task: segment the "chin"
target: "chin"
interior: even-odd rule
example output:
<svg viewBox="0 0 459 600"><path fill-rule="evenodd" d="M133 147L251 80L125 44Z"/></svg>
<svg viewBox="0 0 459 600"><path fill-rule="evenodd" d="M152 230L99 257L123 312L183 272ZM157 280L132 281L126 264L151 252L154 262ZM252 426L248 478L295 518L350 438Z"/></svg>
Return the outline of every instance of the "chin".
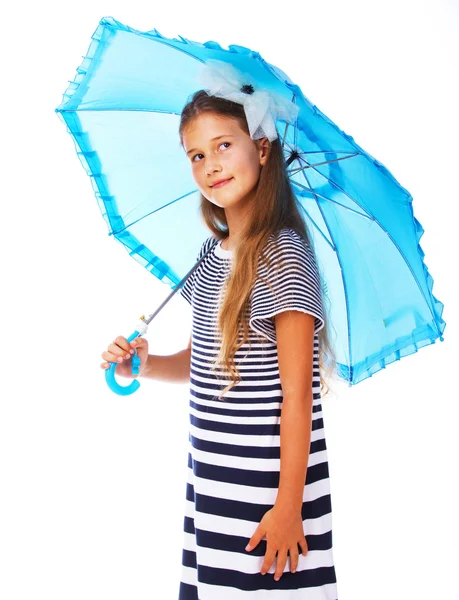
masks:
<svg viewBox="0 0 459 600"><path fill-rule="evenodd" d="M223 209L225 208L225 205L220 204L213 199L214 198L209 197L204 194L203 195L206 199L206 200L214 205L219 207Z"/></svg>

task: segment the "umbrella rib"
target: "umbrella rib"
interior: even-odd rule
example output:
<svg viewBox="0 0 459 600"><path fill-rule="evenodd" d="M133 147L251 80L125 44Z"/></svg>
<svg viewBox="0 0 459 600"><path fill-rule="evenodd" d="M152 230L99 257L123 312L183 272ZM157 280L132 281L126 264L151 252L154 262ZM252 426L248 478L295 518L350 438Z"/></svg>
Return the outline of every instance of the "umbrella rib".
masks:
<svg viewBox="0 0 459 600"><path fill-rule="evenodd" d="M288 129L290 123L286 121L286 124L282 141L281 147L284 148ZM294 125L294 144L296 147L297 139L297 135L298 127ZM291 102L294 103L295 98L296 98L295 94L293 94ZM298 119L296 119L296 125Z"/></svg>
<svg viewBox="0 0 459 600"><path fill-rule="evenodd" d="M324 221L331 239L333 242L335 249L336 256L340 266L342 280L345 298L346 312L348 327L348 341L349 363L349 377L348 381L350 382L352 378L351 372L352 366L352 351L350 339L351 337L351 326L349 314L349 304L348 299L347 288L344 273L343 266L341 262L339 254L336 249L336 245L327 220L323 211L316 197L316 203ZM305 177L308 184L310 187L310 183L305 172L303 172L304 177ZM315 191L312 191L315 198L316 196Z"/></svg>
<svg viewBox="0 0 459 600"><path fill-rule="evenodd" d="M356 204L363 212L367 214L369 219L375 221L381 226L374 216L371 214L361 205L343 189L339 186L332 180L328 177L326 177L327 181L340 191L350 200ZM325 177L325 176L314 168L315 165L308 165L304 168L298 169L298 172L302 171L305 178L309 186L310 183L305 173L305 168L309 167L313 168L320 176ZM316 193L311 189L310 191L315 195ZM304 161L304 159L298 158L299 161ZM327 198L328 200L332 201L331 199ZM360 215L364 217L364 214ZM349 157L343 157L346 158L351 158ZM341 158L337 160L342 160ZM334 162L333 160L329 162Z"/></svg>
<svg viewBox="0 0 459 600"><path fill-rule="evenodd" d="M284 134L282 142L282 148L284 148L285 144L285 142L289 125L288 121L287 123L286 121L285 131L284 129Z"/></svg>
<svg viewBox="0 0 459 600"><path fill-rule="evenodd" d="M319 150L314 150L302 151L296 150L296 154L300 156L304 155L325 154L349 154L349 150L325 150L321 149ZM289 150L293 152L293 146L289 144ZM362 154L359 152L355 153L358 154Z"/></svg>
<svg viewBox="0 0 459 600"><path fill-rule="evenodd" d="M370 219L374 221L387 233L388 233L382 226L374 216L372 215L350 195L334 181L327 176L327 181L334 186L338 190L344 194L347 198L353 202L363 211L368 215ZM309 182L303 170L303 174L309 186ZM323 176L319 171L316 172L320 175ZM309 166L314 167L314 164Z"/></svg>
<svg viewBox="0 0 459 600"><path fill-rule="evenodd" d="M297 174L297 173L305 170L306 169L315 167L340 161L349 159L361 154L362 153L355 153L348 156L330 160L331 161L324 161L320 163L308 164L302 167L300 167L296 169L292 169L288 172L289 176L291 174ZM307 154L305 153L300 153L303 154Z"/></svg>
<svg viewBox="0 0 459 600"><path fill-rule="evenodd" d="M315 221L308 212L306 209L304 212L323 238L324 240L330 247L333 251L336 251L336 247L330 242L324 234L320 227L319 227Z"/></svg>
<svg viewBox="0 0 459 600"><path fill-rule="evenodd" d="M438 326L437 321L432 309L432 303L426 297L418 279L415 274L409 262L397 243L389 232L375 216L371 214L371 218L390 239L392 243L404 261L411 273L413 278L416 283L421 294L424 298L426 302L439 336L441 336ZM353 198L348 194L337 184L331 179L327 178L329 183L333 185L363 210L367 211ZM307 178L303 171L303 175Z"/></svg>
<svg viewBox="0 0 459 600"><path fill-rule="evenodd" d="M295 120L296 125L294 128L294 140L293 140L295 148L297 146L298 134L298 115L296 120L296 122ZM295 98L295 95L292 97Z"/></svg>
<svg viewBox="0 0 459 600"><path fill-rule="evenodd" d="M319 154L326 154L330 153L337 154L347 154L350 152L347 150L319 150L313 151L312 150L308 151L297 152L299 156L300 155ZM356 154L360 154L362 153L358 153Z"/></svg>
<svg viewBox="0 0 459 600"><path fill-rule="evenodd" d="M302 188L306 191L310 192L315 195L325 200L333 203L362 217L374 221L371 215L361 213L330 198L322 195L312 189L307 187L300 183L296 181L292 181L291 184Z"/></svg>
<svg viewBox="0 0 459 600"><path fill-rule="evenodd" d="M118 108L100 107L98 108L88 108L66 109L55 109L56 112L67 113L95 112L141 112L158 113L172 115L180 116L182 114L167 110L149 109L141 107L142 108L124 108L122 109Z"/></svg>
<svg viewBox="0 0 459 600"><path fill-rule="evenodd" d="M116 235L131 227L139 222L145 218L163 209L184 198L188 196L197 192L196 188L195 190L181 196L162 206L144 215L135 221L131 222L129 225L125 225L124 227L116 231L109 233L109 235Z"/></svg>

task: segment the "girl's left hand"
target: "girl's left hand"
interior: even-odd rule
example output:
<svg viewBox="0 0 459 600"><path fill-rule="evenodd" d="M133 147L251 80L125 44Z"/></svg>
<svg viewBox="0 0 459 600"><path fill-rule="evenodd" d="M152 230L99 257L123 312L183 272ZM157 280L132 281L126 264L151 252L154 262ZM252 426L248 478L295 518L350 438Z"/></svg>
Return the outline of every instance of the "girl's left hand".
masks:
<svg viewBox="0 0 459 600"><path fill-rule="evenodd" d="M267 549L261 571L261 574L265 574L271 567L278 551L276 570L274 576L275 581L279 580L284 570L287 560L287 553L290 552L290 572L295 573L298 563L298 544L300 545L303 555L307 555L308 547L304 534L302 517L300 512L293 513L289 510L276 505L273 508L266 512L257 528L249 541L250 548L245 549L249 551L255 548L265 535L267 540Z"/></svg>

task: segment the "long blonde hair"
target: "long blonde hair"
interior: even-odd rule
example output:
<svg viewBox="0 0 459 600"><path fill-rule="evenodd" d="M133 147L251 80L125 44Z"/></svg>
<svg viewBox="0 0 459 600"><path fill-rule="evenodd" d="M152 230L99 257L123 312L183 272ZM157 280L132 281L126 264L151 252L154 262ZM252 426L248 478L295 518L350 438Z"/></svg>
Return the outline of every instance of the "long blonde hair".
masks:
<svg viewBox="0 0 459 600"><path fill-rule="evenodd" d="M314 255L314 249L310 242L307 226L301 215L301 208L291 187L280 142L278 137L270 143L268 158L261 171L253 201L250 222L241 236L239 245L234 249L230 272L220 295L217 324L222 340L219 353L213 364L214 368L220 365L223 369L219 376L232 381L222 392L220 398L241 380L234 358L237 350L248 340L250 300L258 271L258 259L270 263L264 252L271 235L275 236L284 228L294 229L309 245ZM205 90L198 90L182 110L179 128L180 143L183 149L183 134L194 119L204 112L236 119L244 131L250 136L243 105L222 98L208 95ZM214 204L201 193L200 204L201 217L216 239L222 240L230 234L224 209ZM326 318L324 326L318 333L320 378L322 397L330 390L323 372L331 379L336 360L329 338L328 324ZM242 340L240 334L242 328Z"/></svg>

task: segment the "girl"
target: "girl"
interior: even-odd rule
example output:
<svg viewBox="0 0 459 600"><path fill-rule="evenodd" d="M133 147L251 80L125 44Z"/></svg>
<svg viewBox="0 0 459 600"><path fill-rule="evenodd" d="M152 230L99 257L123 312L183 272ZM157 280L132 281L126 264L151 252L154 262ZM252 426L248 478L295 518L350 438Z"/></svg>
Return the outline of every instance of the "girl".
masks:
<svg viewBox="0 0 459 600"><path fill-rule="evenodd" d="M124 337L118 337L101 356L107 361L121 362L116 373L130 377L130 356L136 346L141 360L139 375L165 381L190 381L190 425L183 549L179 600L239 600L244 598L298 600L337 600L337 590L332 548L331 504L327 452L321 402L321 369L325 356L331 357L330 373L335 362L328 340L321 290L321 282L312 246L288 179L280 139L252 135L243 104L198 90L181 112L179 136L201 195L201 217L213 235L204 240L196 261L204 258L186 281L180 293L192 306L192 334L188 348L172 356L149 356L147 341L139 337L129 345Z"/></svg>

